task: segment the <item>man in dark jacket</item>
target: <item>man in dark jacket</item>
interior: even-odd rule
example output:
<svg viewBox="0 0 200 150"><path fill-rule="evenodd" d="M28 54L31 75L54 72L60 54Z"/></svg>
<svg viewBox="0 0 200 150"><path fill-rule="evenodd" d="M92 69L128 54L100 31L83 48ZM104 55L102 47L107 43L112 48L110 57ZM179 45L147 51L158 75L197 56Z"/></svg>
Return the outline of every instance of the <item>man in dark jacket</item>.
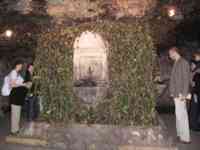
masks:
<svg viewBox="0 0 200 150"><path fill-rule="evenodd" d="M195 131L200 131L200 52L198 51L194 53L194 61L192 63L192 81L193 85L192 92L192 99L190 107L190 114L189 118L190 122L190 128Z"/></svg>
<svg viewBox="0 0 200 150"><path fill-rule="evenodd" d="M189 95L190 73L190 68L189 64L185 59L181 57L179 48L174 47L169 50L169 55L170 57L174 62L173 68L171 73L170 84L169 90L172 97L174 101L175 105L176 124L177 134L178 137L182 143L190 143L190 138L189 125L187 109L186 104L186 100Z"/></svg>

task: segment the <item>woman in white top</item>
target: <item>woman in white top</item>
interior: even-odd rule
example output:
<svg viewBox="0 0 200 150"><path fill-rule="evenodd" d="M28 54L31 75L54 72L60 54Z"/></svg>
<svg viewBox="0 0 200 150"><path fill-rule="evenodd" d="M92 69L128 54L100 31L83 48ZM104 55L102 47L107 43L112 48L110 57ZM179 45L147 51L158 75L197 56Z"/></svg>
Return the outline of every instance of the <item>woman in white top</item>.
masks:
<svg viewBox="0 0 200 150"><path fill-rule="evenodd" d="M20 127L19 127L21 112L21 107L24 103L27 92L28 92L29 84L25 83L24 84L24 79L22 77L19 73L22 69L23 65L23 62L19 60L17 61L16 61L14 69L10 72L9 76L9 80L11 91L10 96L9 94L11 106L11 133L15 134L16 133L19 131Z"/></svg>

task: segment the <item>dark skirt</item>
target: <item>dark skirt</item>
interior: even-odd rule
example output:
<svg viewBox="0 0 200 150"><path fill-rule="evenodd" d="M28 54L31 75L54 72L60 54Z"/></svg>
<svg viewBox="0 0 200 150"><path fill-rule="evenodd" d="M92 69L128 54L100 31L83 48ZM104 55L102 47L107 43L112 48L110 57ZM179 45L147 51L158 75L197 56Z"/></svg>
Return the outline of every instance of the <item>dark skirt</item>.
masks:
<svg viewBox="0 0 200 150"><path fill-rule="evenodd" d="M27 95L28 91L29 90L25 87L22 86L14 88L11 90L10 97L10 103L15 105L19 105L22 106L24 104L26 95Z"/></svg>

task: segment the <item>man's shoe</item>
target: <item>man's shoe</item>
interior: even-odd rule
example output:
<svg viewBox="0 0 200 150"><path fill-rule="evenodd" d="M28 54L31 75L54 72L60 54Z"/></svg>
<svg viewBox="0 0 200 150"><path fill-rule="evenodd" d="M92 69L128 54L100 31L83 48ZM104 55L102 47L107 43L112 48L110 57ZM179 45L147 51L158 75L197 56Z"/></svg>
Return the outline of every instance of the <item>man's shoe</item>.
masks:
<svg viewBox="0 0 200 150"><path fill-rule="evenodd" d="M11 136L15 136L19 135L19 131L15 132L11 132L10 134Z"/></svg>
<svg viewBox="0 0 200 150"><path fill-rule="evenodd" d="M185 144L191 144L191 141L184 141L180 140L180 143Z"/></svg>

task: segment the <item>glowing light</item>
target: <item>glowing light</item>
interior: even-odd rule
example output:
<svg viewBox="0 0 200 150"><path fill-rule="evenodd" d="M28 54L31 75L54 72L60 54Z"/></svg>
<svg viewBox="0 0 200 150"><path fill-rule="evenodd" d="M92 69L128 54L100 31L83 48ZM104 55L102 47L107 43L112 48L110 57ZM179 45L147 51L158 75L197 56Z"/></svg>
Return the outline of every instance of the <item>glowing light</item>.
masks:
<svg viewBox="0 0 200 150"><path fill-rule="evenodd" d="M169 17L174 17L176 14L176 10L173 8L172 8L168 10L168 13Z"/></svg>
<svg viewBox="0 0 200 150"><path fill-rule="evenodd" d="M5 36L10 38L13 34L14 33L10 30L6 30L5 32Z"/></svg>

